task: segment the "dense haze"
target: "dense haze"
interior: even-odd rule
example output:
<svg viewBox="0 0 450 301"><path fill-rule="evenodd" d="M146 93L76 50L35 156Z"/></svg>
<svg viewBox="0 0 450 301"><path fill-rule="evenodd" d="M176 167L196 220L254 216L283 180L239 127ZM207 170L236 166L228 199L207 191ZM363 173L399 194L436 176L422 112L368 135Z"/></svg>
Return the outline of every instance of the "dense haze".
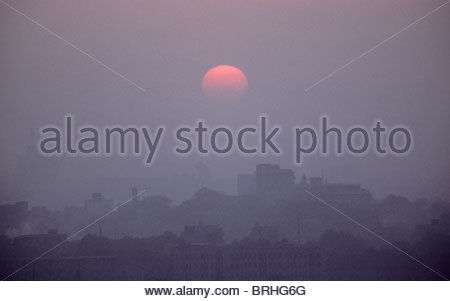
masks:
<svg viewBox="0 0 450 301"><path fill-rule="evenodd" d="M76 157L50 158L58 168L58 180L53 187L34 193L35 203L60 206L87 198L91 191L101 190L106 196L119 200L127 197L131 184L154 189L166 179L178 175L174 183L184 183L183 173L190 176L199 160L207 164L218 189L233 192L236 173L250 173L258 162L268 162L295 169L298 179L302 174L317 175L324 169L330 181L361 183L379 197L394 193L409 197L436 196L448 199L450 178L449 97L450 6L444 7L306 93L305 89L445 2L441 0L359 1L178 1L85 1L29 1L16 0L14 7L147 90L143 92L0 3L0 103L0 167L3 195L19 197L25 192L18 179L18 157L25 154L29 145L36 147L29 134L48 124L63 126L63 116L68 113L74 116L76 125L138 125L153 128L163 124L166 128L166 137L152 166L143 165L144 157ZM362 157L310 155L299 168L293 165L291 129L297 125L319 125L319 116L327 114L333 124L346 128L358 124L370 127L379 118L388 126L406 125L414 135L414 150L405 157L367 155ZM237 153L222 157L211 155L205 158L198 156L178 157L173 152L172 130L181 125L194 125L199 118L211 126L223 124L236 129L246 125L256 125L260 114L267 115L271 124L282 126L283 133L278 140L284 152L283 156L242 156ZM249 90L244 99L234 103L218 104L206 100L201 91L201 78L208 69L221 63L239 67L248 77ZM177 188L160 185L158 193L172 192ZM0 201L6 203L15 200L3 197ZM47 180L44 173L39 181ZM119 178L109 182L106 178Z"/></svg>

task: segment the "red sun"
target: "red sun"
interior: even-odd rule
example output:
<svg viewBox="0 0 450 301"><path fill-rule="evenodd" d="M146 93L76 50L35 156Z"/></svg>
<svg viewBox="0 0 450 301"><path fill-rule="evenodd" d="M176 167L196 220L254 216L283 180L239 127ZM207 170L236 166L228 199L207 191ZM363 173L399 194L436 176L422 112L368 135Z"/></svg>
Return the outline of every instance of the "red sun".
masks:
<svg viewBox="0 0 450 301"><path fill-rule="evenodd" d="M248 87L248 82L244 73L239 69L235 67L227 65L221 65L210 69L204 76L202 82L202 90L206 97L211 100L222 101L235 101L240 99L246 94Z"/></svg>

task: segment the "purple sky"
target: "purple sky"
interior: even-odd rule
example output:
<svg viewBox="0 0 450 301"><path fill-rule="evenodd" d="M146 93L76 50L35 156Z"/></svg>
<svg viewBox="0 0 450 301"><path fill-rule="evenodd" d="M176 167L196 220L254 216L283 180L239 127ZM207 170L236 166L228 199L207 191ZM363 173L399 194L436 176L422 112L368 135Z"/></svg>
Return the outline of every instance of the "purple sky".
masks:
<svg viewBox="0 0 450 301"><path fill-rule="evenodd" d="M274 162L288 168L295 168L298 175L304 173L318 175L323 167L331 180L361 183L378 194L397 193L413 197L440 195L448 198L450 177L449 100L450 4L421 21L350 66L305 93L306 88L442 4L444 0L399 0L363 1L359 0L295 1L132 1L100 0L55 1L10 0L11 5L147 90L143 92L0 3L1 76L0 83L0 171L15 173L17 156L25 151L31 130L49 124L62 125L64 113L74 114L77 125L92 124L100 127L111 124L156 126L165 125L169 133L181 124L194 125L196 120L203 119L210 125L224 124L234 128L256 124L259 114L266 114L273 125L281 125L285 132L279 142L285 148L283 157L210 156L203 160L210 166L215 177L221 178L252 170L257 162ZM407 125L414 135L414 151L406 157L350 156L309 156L302 167L293 167L291 128L296 125L317 125L322 114L328 114L333 124L346 128L356 124L371 126L376 119L382 119L388 126ZM200 156L177 158L172 152L173 144L169 134L154 164L149 168L142 164L143 158L68 158L63 160L62 171L71 173L74 180L109 175L165 175L190 172ZM201 91L201 78L208 69L219 64L233 65L245 71L249 84L248 94L239 103L219 104L206 101Z"/></svg>

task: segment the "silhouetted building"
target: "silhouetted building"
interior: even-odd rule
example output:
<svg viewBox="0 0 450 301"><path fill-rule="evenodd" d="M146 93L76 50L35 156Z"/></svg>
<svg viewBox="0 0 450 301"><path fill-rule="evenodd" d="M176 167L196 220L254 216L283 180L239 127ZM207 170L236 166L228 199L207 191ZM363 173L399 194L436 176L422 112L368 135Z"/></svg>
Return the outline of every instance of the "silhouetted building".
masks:
<svg viewBox="0 0 450 301"><path fill-rule="evenodd" d="M283 169L278 166L280 165L270 164L257 164L255 174L243 175L239 175L237 181L238 191L239 195L256 195L263 199L276 201L281 198L291 195L294 190L295 184L295 177L294 172L290 169Z"/></svg>
<svg viewBox="0 0 450 301"><path fill-rule="evenodd" d="M184 230L181 232L180 236L183 241L190 244L218 244L223 243L223 230L219 226L213 225L204 225L200 224L196 226L184 226Z"/></svg>
<svg viewBox="0 0 450 301"><path fill-rule="evenodd" d="M174 280L196 281L209 280L225 280L229 281L244 280L300 280L311 279L312 271L309 265L309 254L306 249L296 245L284 244L279 244L239 243L228 245L187 245L181 246L172 250L172 255L174 276Z"/></svg>
<svg viewBox="0 0 450 301"><path fill-rule="evenodd" d="M242 243L235 245L229 245L224 248L223 257L223 278L229 281L252 280L258 281L281 280L299 280L312 279L312 272L309 259L309 252L303 247L297 245L287 244L247 244Z"/></svg>
<svg viewBox="0 0 450 301"><path fill-rule="evenodd" d="M99 217L112 209L113 207L113 201L109 200L103 198L101 193L95 192L96 193L92 193L92 195L91 199L85 200L85 208L88 212L88 214L93 215L97 215L97 217Z"/></svg>
<svg viewBox="0 0 450 301"><path fill-rule="evenodd" d="M297 193L303 193L305 189L312 193L329 201L341 203L348 203L366 201L371 201L372 197L371 193L367 190L361 188L361 185L357 184L329 183L326 180L323 176L319 177L310 177L308 183L306 176L303 176L301 182L296 185L296 189Z"/></svg>
<svg viewBox="0 0 450 301"><path fill-rule="evenodd" d="M28 208L28 202L21 201L14 204L0 205L0 234L3 234L11 230L21 230L22 224L28 216L29 213Z"/></svg>
<svg viewBox="0 0 450 301"><path fill-rule="evenodd" d="M71 257L61 257L43 258L22 269L16 274L13 275L12 279L17 280L65 281L103 281L144 280L144 273L142 265L124 258L119 258L111 256L75 256ZM26 261L8 262L4 267L13 271L18 269L28 262Z"/></svg>
<svg viewBox="0 0 450 301"><path fill-rule="evenodd" d="M172 254L173 266L174 280L194 281L207 280L223 280L223 247L214 245L185 245L173 249L171 253Z"/></svg>
<svg viewBox="0 0 450 301"><path fill-rule="evenodd" d="M294 172L290 169L281 169L279 165L263 164L258 164L256 168L256 185L257 195L262 198L269 199L283 197L288 195L292 193L294 188L295 181L295 177Z"/></svg>
<svg viewBox="0 0 450 301"><path fill-rule="evenodd" d="M60 243L67 239L67 235L58 233L57 229L49 230L47 234L22 235L17 237L13 241L13 245L19 250L29 250L33 252L40 253L46 252Z"/></svg>
<svg viewBox="0 0 450 301"><path fill-rule="evenodd" d="M273 227L269 226L262 226L258 223L256 223L248 237L250 240L257 241L264 240L270 242L277 242L279 239L279 233L277 229Z"/></svg>
<svg viewBox="0 0 450 301"><path fill-rule="evenodd" d="M427 235L431 235L435 234L444 235L450 236L450 212L446 212L448 213L443 213L439 219L432 219L430 223L428 224L417 225L415 228L416 235L423 237Z"/></svg>

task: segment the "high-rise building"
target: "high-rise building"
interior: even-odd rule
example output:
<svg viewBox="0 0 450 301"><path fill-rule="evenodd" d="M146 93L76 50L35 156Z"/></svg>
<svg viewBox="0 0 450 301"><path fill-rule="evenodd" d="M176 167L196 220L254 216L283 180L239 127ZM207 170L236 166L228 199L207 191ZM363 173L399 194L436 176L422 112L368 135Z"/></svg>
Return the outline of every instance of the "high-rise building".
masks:
<svg viewBox="0 0 450 301"><path fill-rule="evenodd" d="M295 185L295 175L293 170L289 169L282 169L279 165L273 164L257 164L255 174L239 175L237 180L238 194L243 195L256 195L263 199L271 200L275 201L289 195L294 191Z"/></svg>

